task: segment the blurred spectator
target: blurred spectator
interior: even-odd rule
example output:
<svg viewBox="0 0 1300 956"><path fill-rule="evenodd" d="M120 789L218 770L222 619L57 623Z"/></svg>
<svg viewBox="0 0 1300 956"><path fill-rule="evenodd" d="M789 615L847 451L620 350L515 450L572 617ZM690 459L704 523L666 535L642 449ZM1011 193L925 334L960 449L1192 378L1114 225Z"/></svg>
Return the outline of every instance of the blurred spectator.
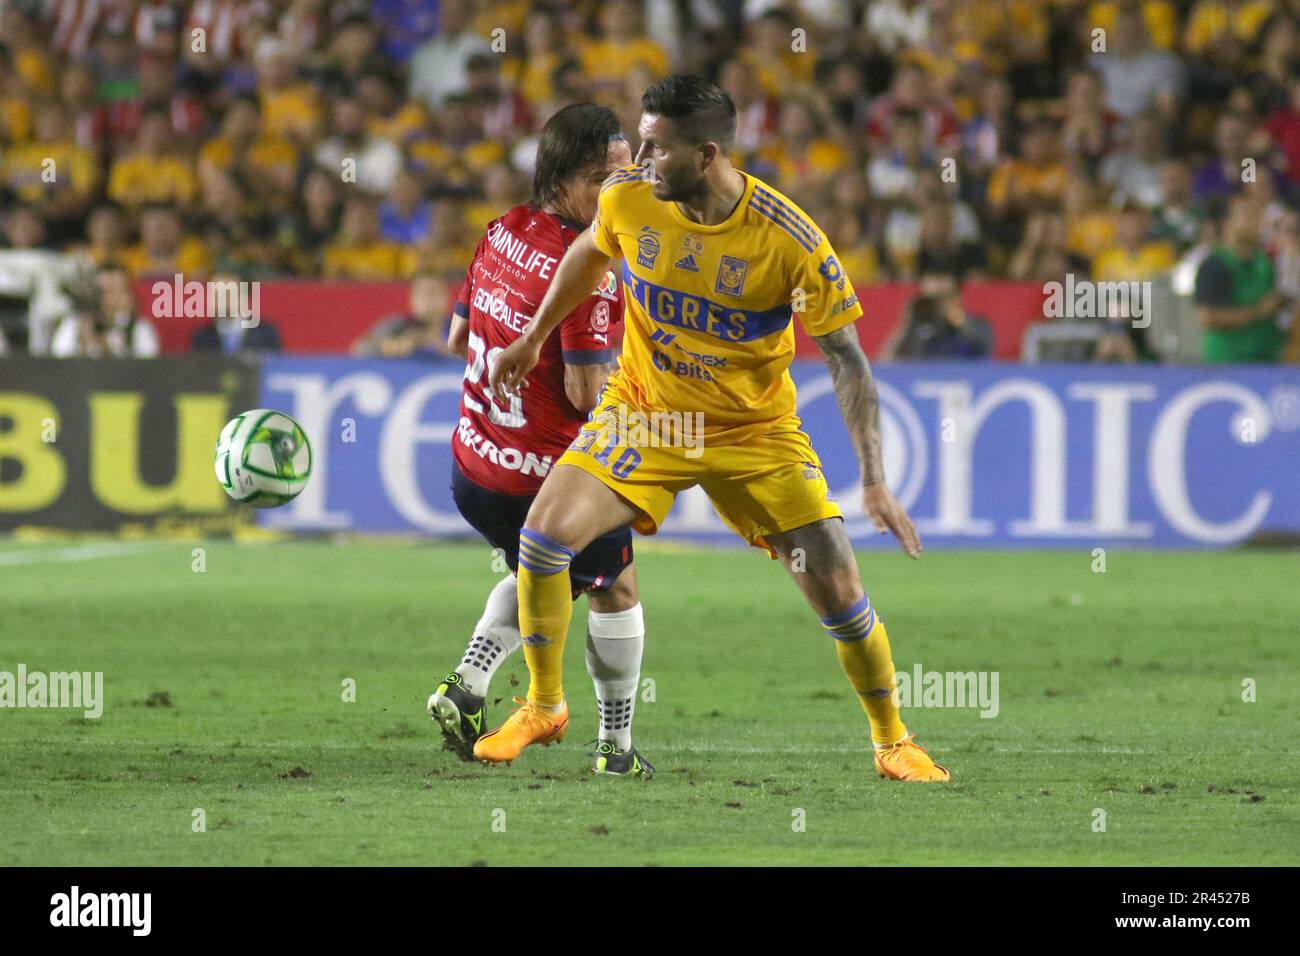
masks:
<svg viewBox="0 0 1300 956"><path fill-rule="evenodd" d="M922 46L928 38L930 27L930 17L929 4L923 0L875 0L868 7L866 17L866 29L885 53L891 56L901 49Z"/></svg>
<svg viewBox="0 0 1300 956"><path fill-rule="evenodd" d="M190 351L198 353L214 353L233 354L252 351L269 352L278 352L282 350L280 335L274 325L256 316L214 316L207 323L193 332L190 341ZM240 283L246 281L237 273L216 272L211 279L212 284Z"/></svg>
<svg viewBox="0 0 1300 956"><path fill-rule="evenodd" d="M1295 80L1300 52L1300 24L1292 13L1276 12L1264 27L1258 70L1251 80L1250 87L1254 110L1262 116L1267 117L1279 110L1286 108L1291 99L1291 90Z"/></svg>
<svg viewBox="0 0 1300 956"><path fill-rule="evenodd" d="M357 89L357 96L367 118L367 128L372 135L400 146L419 133L427 124L427 113L420 104L402 98L400 85L396 76L391 70L377 67L361 77Z"/></svg>
<svg viewBox="0 0 1300 956"><path fill-rule="evenodd" d="M1220 116L1215 126L1214 141L1214 156L1195 171L1192 185L1193 199L1203 203L1210 199L1224 197L1238 189L1243 180L1243 159L1254 159L1256 176L1269 176L1269 169L1261 162L1262 156L1250 157L1247 146L1254 123L1254 117L1237 111Z"/></svg>
<svg viewBox="0 0 1300 956"><path fill-rule="evenodd" d="M497 140L508 140L531 128L533 124L532 110L527 101L514 90L504 83L500 74L500 55L476 54L469 59L466 69L465 95L479 114L481 127L487 137Z"/></svg>
<svg viewBox="0 0 1300 956"><path fill-rule="evenodd" d="M1030 215L1025 225L1022 239L1011 258L1008 267L1008 275L1011 279L1030 281L1059 281L1072 268L1066 249L1066 221L1059 211L1052 209L1038 211Z"/></svg>
<svg viewBox="0 0 1300 956"><path fill-rule="evenodd" d="M636 65L645 65L657 79L671 71L668 56L662 47L645 35L640 1L636 0L605 0L599 7L599 37L584 44L580 54L580 62L586 74L596 85L597 90L614 87L624 75Z"/></svg>
<svg viewBox="0 0 1300 956"><path fill-rule="evenodd" d="M915 192L921 171L933 161L925 153L923 122L919 112L899 111L894 114L891 126L889 147L881 151L869 164L867 173L872 195L875 199L886 202L896 201Z"/></svg>
<svg viewBox="0 0 1300 956"><path fill-rule="evenodd" d="M353 354L360 356L410 357L415 356L457 356L448 344L451 310L449 287L436 273L418 272L411 279L409 306L406 313L382 320L353 347Z"/></svg>
<svg viewBox="0 0 1300 956"><path fill-rule="evenodd" d="M448 95L465 90L466 68L470 57L476 53L490 53L489 44L474 29L467 0L440 0L439 6L437 34L417 48L410 61L410 75L409 94L433 111L439 109Z"/></svg>
<svg viewBox="0 0 1300 956"><path fill-rule="evenodd" d="M568 52L553 10L539 6L528 10L523 37L523 50L519 55L508 60L505 65L506 77L530 104L537 106L551 99L554 93L552 79L555 72L565 60Z"/></svg>
<svg viewBox="0 0 1300 956"><path fill-rule="evenodd" d="M1175 117L1186 83L1185 68L1173 53L1153 47L1142 11L1131 3L1122 3L1116 13L1114 28L1105 34L1106 50L1092 53L1088 64L1102 76L1107 108L1123 120L1129 120L1146 111L1154 109L1165 120L1172 121Z"/></svg>
<svg viewBox="0 0 1300 956"><path fill-rule="evenodd" d="M1273 0L1197 0L1189 13L1184 38L1184 48L1191 54L1225 62L1235 62L1245 48L1252 44L1274 6Z"/></svg>
<svg viewBox="0 0 1300 956"><path fill-rule="evenodd" d="M384 280L398 278L410 270L405 266L408 258L402 246L383 238L380 232L378 208L374 200L356 194L345 203L341 227L337 239L324 250L323 276L332 279Z"/></svg>
<svg viewBox="0 0 1300 956"><path fill-rule="evenodd" d="M151 203L171 203L185 206L196 196L195 180L189 164L171 152L172 130L168 113L151 109L142 116L136 146L130 153L114 162L109 173L108 196L116 202L131 209L137 209Z"/></svg>
<svg viewBox="0 0 1300 956"><path fill-rule="evenodd" d="M850 159L845 149L827 134L830 119L820 114L815 100L791 96L784 102L780 113L778 143L762 151L759 156L774 169L780 181L797 194L813 193ZM897 155L898 163L920 162L920 127L918 118L913 125L916 150ZM896 137L903 139L902 124L896 124Z"/></svg>
<svg viewBox="0 0 1300 956"><path fill-rule="evenodd" d="M255 180L268 177L279 187L291 186L297 163L297 150L289 140L282 136L268 135L263 132L261 109L257 96L244 94L232 99L221 121L219 135L207 141L199 152L198 163L200 178L214 173L234 170Z"/></svg>
<svg viewBox="0 0 1300 956"><path fill-rule="evenodd" d="M919 223L919 249L917 259L917 272L922 275L949 275L959 282L982 272L988 264L983 247L972 238L962 238L955 223L954 210L964 208L942 200L931 200L921 208Z"/></svg>
<svg viewBox="0 0 1300 956"><path fill-rule="evenodd" d="M1195 243L1199 231L1199 218L1192 196L1192 175L1189 165L1185 161L1171 159L1161 163L1160 172L1161 202L1155 210L1152 231L1154 237L1167 239L1182 249Z"/></svg>
<svg viewBox="0 0 1300 956"><path fill-rule="evenodd" d="M760 84L768 95L780 97L786 91L805 88L813 78L814 65L813 58L792 48L792 31L796 26L788 9L781 7L769 7L756 19L748 22L745 39L740 48L739 56L753 68Z"/></svg>
<svg viewBox="0 0 1300 956"><path fill-rule="evenodd" d="M276 254L273 244L276 238L276 224L274 216L268 212L245 185L245 179L230 172L216 171L205 177L201 205L201 228L207 247L206 254L213 260L211 264L220 269L253 272L263 271Z"/></svg>
<svg viewBox="0 0 1300 956"><path fill-rule="evenodd" d="M383 36L383 49L387 56L399 64L405 62L419 45L433 36L438 26L437 6L422 0L372 0L370 15L380 26Z"/></svg>
<svg viewBox="0 0 1300 956"><path fill-rule="evenodd" d="M1179 22L1179 12L1172 0L1096 0L1088 7L1086 18L1088 24L1105 30L1109 33L1116 29L1118 11L1139 1L1144 22L1154 46L1163 50L1170 50L1178 40Z"/></svg>
<svg viewBox="0 0 1300 956"><path fill-rule="evenodd" d="M77 236L82 218L93 202L99 182L99 167L94 153L76 143L61 104L55 100L40 104L35 119L35 138L30 142L12 147L3 157L4 185L22 201L40 205L45 215L52 239L58 244Z"/></svg>
<svg viewBox="0 0 1300 956"><path fill-rule="evenodd" d="M967 197L983 200L985 186L993 170L1015 140L1018 132L1013 110L1014 101L1011 86L1004 77L992 76L982 80L974 115L964 123L960 132L965 178L977 184L976 188L964 190Z"/></svg>
<svg viewBox="0 0 1300 956"><path fill-rule="evenodd" d="M431 227L432 203L423 195L419 177L409 169L397 173L388 196L379 206L380 230L383 238L402 245L416 245L428 235Z"/></svg>
<svg viewBox="0 0 1300 956"><path fill-rule="evenodd" d="M96 274L94 302L87 314L74 314L63 319L59 324L51 341L50 354L56 357L121 357L150 358L159 355L159 339L155 328L149 319L139 315L130 277L125 268L111 263L100 268Z"/></svg>
<svg viewBox="0 0 1300 956"><path fill-rule="evenodd" d="M39 249L45 245L46 230L44 218L35 206L27 204L11 206L4 218L4 235L6 248L18 250Z"/></svg>
<svg viewBox="0 0 1300 956"><path fill-rule="evenodd" d="M289 258L297 271L314 274L320 272L324 250L338 232L341 216L340 184L335 177L320 168L309 171L301 186L302 204L282 230L281 242L289 247Z"/></svg>
<svg viewBox="0 0 1300 956"><path fill-rule="evenodd" d="M1148 282L1171 271L1176 263L1176 251L1171 242L1150 238L1151 214L1139 204L1131 201L1122 208L1117 219L1114 244L1101 251L1093 261L1092 276L1096 282ZM1134 327L1131 316L1116 316L1106 325L1109 333L1098 345L1097 359L1152 360L1157 357L1146 336L1147 329Z"/></svg>
<svg viewBox="0 0 1300 956"><path fill-rule="evenodd" d="M1101 182L1111 189L1114 201L1121 203L1131 200L1151 210L1160 205L1163 199L1161 164L1165 156L1164 132L1156 113L1147 112L1136 117L1130 125L1128 146L1113 152L1102 161L1099 172Z"/></svg>
<svg viewBox="0 0 1300 956"><path fill-rule="evenodd" d="M1005 224L1004 236L1011 237L1017 235L1019 223L1033 211L1059 204L1063 198L1068 176L1066 167L1058 157L1058 131L1051 121L1039 120L1030 126L1022 137L1020 158L1003 160L994 171L989 183L987 199L991 215Z"/></svg>
<svg viewBox="0 0 1300 956"><path fill-rule="evenodd" d="M932 94L930 79L924 68L914 63L905 61L897 66L889 91L873 102L868 112L867 135L872 148L882 148L890 141L895 118L899 113L920 115L922 124L922 140L925 148L950 155L958 140L959 127L956 115L943 101Z"/></svg>
<svg viewBox="0 0 1300 956"><path fill-rule="evenodd" d="M1199 320L1203 329L1202 343L1203 359L1211 363L1277 362L1286 336L1277 321L1287 302L1276 289L1273 264L1261 246L1260 237L1262 222L1260 205L1252 196L1242 194L1232 197L1223 225L1221 241L1202 262L1196 276L1195 295Z"/></svg>
<svg viewBox="0 0 1300 956"><path fill-rule="evenodd" d="M1288 90L1288 98L1266 118L1265 128L1285 158L1285 174L1292 184L1300 185L1300 75L1293 75Z"/></svg>
<svg viewBox="0 0 1300 956"><path fill-rule="evenodd" d="M182 220L176 209L163 203L156 203L147 207L140 216L140 243L121 254L121 263L133 277L171 277L178 273L191 278L206 272L210 263L208 253L200 239L185 234Z"/></svg>
<svg viewBox="0 0 1300 956"><path fill-rule="evenodd" d="M1091 168L1113 147L1117 117L1106 109L1100 77L1094 70L1080 69L1072 72L1069 76L1062 119L1061 137L1065 155L1078 160Z"/></svg>
<svg viewBox="0 0 1300 956"><path fill-rule="evenodd" d="M94 207L87 220L85 232L85 242L73 247L73 252L88 258L95 265L100 267L121 259L126 249L126 226L120 207L109 202Z"/></svg>
<svg viewBox="0 0 1300 956"><path fill-rule="evenodd" d="M961 303L959 285L951 275L931 274L921 277L920 292L906 307L904 317L885 353L889 358L926 360L975 359L989 357L993 348L993 337L990 325L985 318L967 312Z"/></svg>
<svg viewBox="0 0 1300 956"><path fill-rule="evenodd" d="M1116 211L1106 203L1102 189L1086 175L1074 175L1067 181L1062 207L1068 225L1065 249L1084 271L1088 270L1093 259L1104 249L1114 242L1117 218Z"/></svg>
<svg viewBox="0 0 1300 956"><path fill-rule="evenodd" d="M332 135L320 143L314 154L315 163L329 172L341 175L344 182L354 182L362 189L373 194L384 194L389 190L402 164L402 152L393 142L375 136L367 129L365 114L358 100L350 96L342 96L334 101L332 108Z"/></svg>
<svg viewBox="0 0 1300 956"><path fill-rule="evenodd" d="M262 130L265 135L275 138L285 138L299 144L307 144L318 134L322 118L322 110L317 89L303 80L299 74L300 54L284 41L274 36L265 36L258 42L256 51L257 93L262 106Z"/></svg>

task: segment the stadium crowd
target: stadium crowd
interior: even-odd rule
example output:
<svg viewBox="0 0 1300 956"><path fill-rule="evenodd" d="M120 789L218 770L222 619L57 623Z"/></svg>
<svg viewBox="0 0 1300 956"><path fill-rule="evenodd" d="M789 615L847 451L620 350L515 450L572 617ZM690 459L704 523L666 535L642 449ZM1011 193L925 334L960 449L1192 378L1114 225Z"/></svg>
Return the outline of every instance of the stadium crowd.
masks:
<svg viewBox="0 0 1300 956"><path fill-rule="evenodd" d="M153 354L158 343L144 316L129 316L128 282L155 275L419 279L411 314L386 323L359 347L374 355L438 349L429 300L457 286L486 222L527 196L537 131L557 107L589 98L617 110L634 144L641 91L666 72L704 72L729 91L740 112L734 162L791 195L827 231L856 287L906 280L921 290L888 350L897 356L988 355L988 325L960 307L960 283L971 279L1137 281L1168 278L1203 307L1203 320L1224 341L1204 347L1207 361L1277 361L1282 355L1291 304L1300 293L1300 0L586 0L8 0L0 14L0 185L4 207L0 286L11 254L47 250L78 255L98 269L81 310L38 346L59 354ZM1116 322L1092 354L1130 360L1156 357L1142 330ZM195 347L224 347L211 329Z"/></svg>

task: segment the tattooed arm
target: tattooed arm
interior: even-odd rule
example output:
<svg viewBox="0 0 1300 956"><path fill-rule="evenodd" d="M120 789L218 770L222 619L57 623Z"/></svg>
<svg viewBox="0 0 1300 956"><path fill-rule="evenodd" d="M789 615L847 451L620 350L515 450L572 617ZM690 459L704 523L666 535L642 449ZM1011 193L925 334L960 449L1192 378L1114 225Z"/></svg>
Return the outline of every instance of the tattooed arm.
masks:
<svg viewBox="0 0 1300 956"><path fill-rule="evenodd" d="M863 486L863 508L879 532L891 531L909 556L916 558L921 550L920 540L905 510L885 485L877 392L869 363L861 348L854 324L849 324L827 335L814 337L823 355L830 372L837 400L860 462Z"/></svg>

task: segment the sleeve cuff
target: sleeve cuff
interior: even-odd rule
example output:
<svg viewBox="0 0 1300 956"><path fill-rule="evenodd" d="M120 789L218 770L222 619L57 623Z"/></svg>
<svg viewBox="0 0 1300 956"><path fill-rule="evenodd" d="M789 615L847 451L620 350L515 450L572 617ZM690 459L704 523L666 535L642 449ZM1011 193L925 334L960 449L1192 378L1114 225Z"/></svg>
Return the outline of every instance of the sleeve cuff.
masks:
<svg viewBox="0 0 1300 956"><path fill-rule="evenodd" d="M564 364L578 366L605 364L612 364L614 360L614 350L610 348L598 350L562 350L562 357Z"/></svg>

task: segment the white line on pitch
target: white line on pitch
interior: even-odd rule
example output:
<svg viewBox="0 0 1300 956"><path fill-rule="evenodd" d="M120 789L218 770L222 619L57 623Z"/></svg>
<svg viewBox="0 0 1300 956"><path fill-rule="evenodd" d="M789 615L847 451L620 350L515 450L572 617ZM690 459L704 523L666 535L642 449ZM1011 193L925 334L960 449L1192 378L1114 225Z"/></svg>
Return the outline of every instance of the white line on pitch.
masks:
<svg viewBox="0 0 1300 956"><path fill-rule="evenodd" d="M0 567L10 566L92 560L108 557L112 557L158 549L161 545L150 542L99 542L52 550L43 550L0 552Z"/></svg>

